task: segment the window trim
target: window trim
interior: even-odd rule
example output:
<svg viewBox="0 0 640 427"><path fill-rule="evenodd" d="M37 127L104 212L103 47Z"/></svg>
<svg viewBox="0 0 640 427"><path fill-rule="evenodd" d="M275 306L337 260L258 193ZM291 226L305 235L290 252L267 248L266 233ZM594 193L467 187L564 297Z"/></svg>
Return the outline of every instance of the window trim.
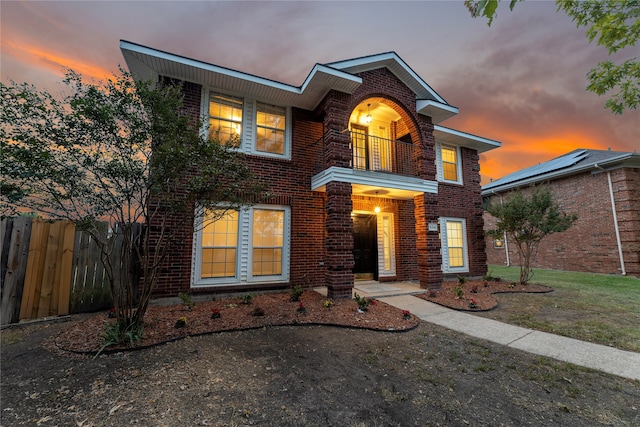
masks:
<svg viewBox="0 0 640 427"><path fill-rule="evenodd" d="M202 232L203 214L202 210L196 210L196 215L201 215L194 220L194 233L192 253L191 288L216 287L266 283L285 283L289 281L290 264L291 228L291 214L289 206L261 204L243 208L238 211L238 233L236 255L236 277L222 277L202 278ZM271 210L279 210L284 212L282 259L282 274L266 276L252 276L253 247L252 242L254 209Z"/></svg>
<svg viewBox="0 0 640 427"><path fill-rule="evenodd" d="M243 115L241 123L240 146L235 149L243 153L263 157L291 160L292 156L292 110L291 106L279 105L269 101L250 97L240 93L229 91L220 91L214 87L202 88L201 113L203 121L203 134L208 136L208 129L210 116L209 111L209 105L211 93L217 93L243 99L242 110ZM284 154L273 153L256 150L257 130L257 102L278 107L285 109L284 150Z"/></svg>
<svg viewBox="0 0 640 427"><path fill-rule="evenodd" d="M462 164L461 151L459 146L455 146L441 143L442 142L436 142L436 157L437 181L445 183L458 184L463 185L462 170ZM444 148L455 150L456 154L456 168L457 180L449 180L444 178L444 172L442 150Z"/></svg>
<svg viewBox="0 0 640 427"><path fill-rule="evenodd" d="M469 264L468 247L466 223L466 219L462 218L448 217L440 217L440 230L442 254L442 271L445 273L460 273L469 272ZM449 249L447 239L447 222L458 222L462 224L463 250L463 257L464 267L449 267Z"/></svg>

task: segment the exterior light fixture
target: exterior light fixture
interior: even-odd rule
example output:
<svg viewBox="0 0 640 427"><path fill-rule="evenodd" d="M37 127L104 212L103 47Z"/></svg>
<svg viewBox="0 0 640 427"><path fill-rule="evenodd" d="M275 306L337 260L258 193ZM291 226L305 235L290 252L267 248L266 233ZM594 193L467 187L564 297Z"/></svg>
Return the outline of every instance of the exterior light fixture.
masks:
<svg viewBox="0 0 640 427"><path fill-rule="evenodd" d="M365 122L367 123L371 123L373 119L370 113L370 104L367 104L367 114L365 118Z"/></svg>
<svg viewBox="0 0 640 427"><path fill-rule="evenodd" d="M377 214L379 214L381 210L382 209L378 206L377 205L374 209L374 212Z"/></svg>

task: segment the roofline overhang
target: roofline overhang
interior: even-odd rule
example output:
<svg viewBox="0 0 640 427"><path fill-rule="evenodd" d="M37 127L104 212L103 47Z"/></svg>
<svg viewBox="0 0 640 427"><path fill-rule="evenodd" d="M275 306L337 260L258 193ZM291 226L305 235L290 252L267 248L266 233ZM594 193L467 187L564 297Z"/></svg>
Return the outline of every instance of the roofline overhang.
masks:
<svg viewBox="0 0 640 427"><path fill-rule="evenodd" d="M540 183L590 171L595 174L625 167L640 168L640 154L634 153L622 153L624 154L595 163L590 163L583 166L532 177L501 185L491 186L496 182L488 184L482 187L481 195L484 196L501 193L523 187L534 185Z"/></svg>
<svg viewBox="0 0 640 427"><path fill-rule="evenodd" d="M120 48L128 67L135 79L156 81L160 75L185 81L201 84L208 81L222 81L217 87L224 90L237 91L241 86L244 92L252 94L268 93L270 102L280 103L286 105L310 110L315 108L331 89L350 94L363 83L361 78L347 72L328 66L320 64L315 65L301 86L297 87L261 77L155 49L120 39Z"/></svg>
<svg viewBox="0 0 640 427"><path fill-rule="evenodd" d="M444 142L456 146L460 146L475 149L478 153L482 153L501 147L502 143L501 142L485 138L471 134L437 125L434 125L434 136L437 142Z"/></svg>
<svg viewBox="0 0 640 427"><path fill-rule="evenodd" d="M442 104L448 105L445 100L399 57L396 52L391 51L384 53L376 54L367 56L329 63L327 65L337 69L352 73L359 73L384 67L388 69L395 75L405 84L415 92L417 99L432 99Z"/></svg>

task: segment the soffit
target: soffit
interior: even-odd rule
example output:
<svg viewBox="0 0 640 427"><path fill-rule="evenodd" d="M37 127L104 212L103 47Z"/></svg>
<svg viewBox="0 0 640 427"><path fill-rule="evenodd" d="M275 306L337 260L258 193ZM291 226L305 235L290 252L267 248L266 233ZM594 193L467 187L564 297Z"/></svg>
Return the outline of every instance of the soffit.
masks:
<svg viewBox="0 0 640 427"><path fill-rule="evenodd" d="M501 147L501 142L485 138L467 133L437 125L434 125L434 136L437 142L439 142L455 146L467 147L476 150L481 153L497 148Z"/></svg>
<svg viewBox="0 0 640 427"><path fill-rule="evenodd" d="M360 78L339 70L319 64L316 65L300 87L293 86L245 73L150 48L144 46L121 40L120 44L121 50L130 71L137 80L150 80L155 81L160 75L223 89L234 93L250 95L258 100L262 100L281 105L286 105L310 110L315 108L331 89L351 94L362 82Z"/></svg>

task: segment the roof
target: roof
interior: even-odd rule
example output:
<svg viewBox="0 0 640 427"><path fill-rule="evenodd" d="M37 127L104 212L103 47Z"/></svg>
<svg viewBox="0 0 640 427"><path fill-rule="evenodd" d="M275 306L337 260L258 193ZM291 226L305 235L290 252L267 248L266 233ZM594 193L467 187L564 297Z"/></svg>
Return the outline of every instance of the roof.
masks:
<svg viewBox="0 0 640 427"><path fill-rule="evenodd" d="M356 73L377 68L386 67L393 73L416 94L417 112L432 117L433 123L438 123L457 114L458 108L450 105L417 75L394 51L326 64L316 64L301 86L294 86L235 70L155 49L128 41L120 40L120 49L131 73L139 80L157 80L159 75L211 86L238 93L247 93L260 100L311 110L317 106L330 90L352 94L363 81Z"/></svg>
<svg viewBox="0 0 640 427"><path fill-rule="evenodd" d="M640 168L640 153L620 152L605 150L577 149L573 151L548 161L513 173L487 184L482 187L482 195L506 191L539 183L558 179L564 177L590 171L593 173L623 167Z"/></svg>

